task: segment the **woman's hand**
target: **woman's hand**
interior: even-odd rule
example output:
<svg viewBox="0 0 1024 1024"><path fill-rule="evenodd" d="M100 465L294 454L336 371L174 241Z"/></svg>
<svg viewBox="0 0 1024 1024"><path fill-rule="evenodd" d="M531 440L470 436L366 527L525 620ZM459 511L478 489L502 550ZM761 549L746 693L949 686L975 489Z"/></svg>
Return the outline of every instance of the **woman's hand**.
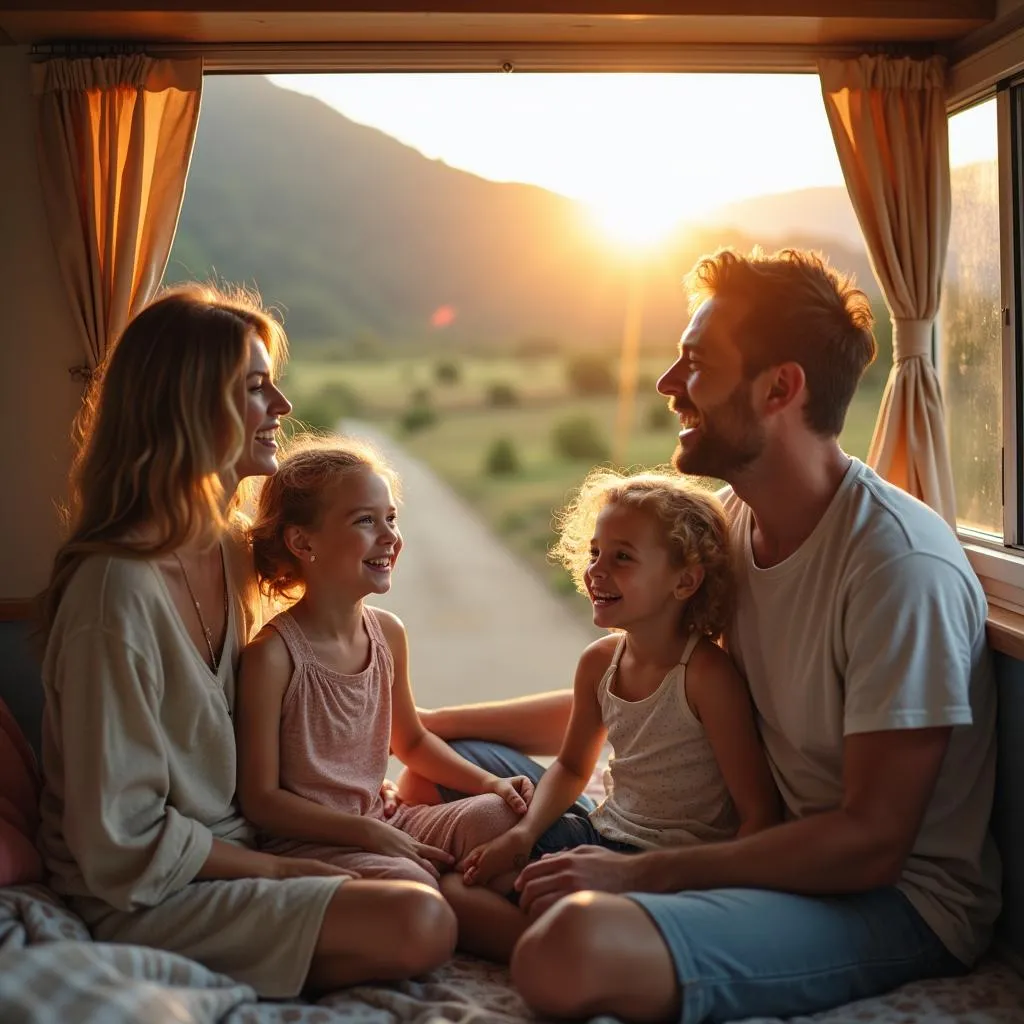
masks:
<svg viewBox="0 0 1024 1024"><path fill-rule="evenodd" d="M502 874L520 872L528 863L533 844L533 839L518 828L513 828L494 839L475 847L458 866L463 872L463 880L467 886L477 885L484 886Z"/></svg>
<svg viewBox="0 0 1024 1024"><path fill-rule="evenodd" d="M531 780L525 776L520 775L509 778L501 778L495 777L486 790L498 795L517 813L521 815L525 814L533 797L535 787Z"/></svg>
<svg viewBox="0 0 1024 1024"><path fill-rule="evenodd" d="M276 856L272 854L267 854L271 860L269 877L279 880L304 877L337 876L357 879L362 876L355 871L338 867L327 862L309 858Z"/></svg>
<svg viewBox="0 0 1024 1024"><path fill-rule="evenodd" d="M417 863L435 878L439 878L439 872L433 861L450 868L455 858L443 850L420 842L394 826L383 822L375 822L370 836L363 848L370 852L395 857L405 857Z"/></svg>

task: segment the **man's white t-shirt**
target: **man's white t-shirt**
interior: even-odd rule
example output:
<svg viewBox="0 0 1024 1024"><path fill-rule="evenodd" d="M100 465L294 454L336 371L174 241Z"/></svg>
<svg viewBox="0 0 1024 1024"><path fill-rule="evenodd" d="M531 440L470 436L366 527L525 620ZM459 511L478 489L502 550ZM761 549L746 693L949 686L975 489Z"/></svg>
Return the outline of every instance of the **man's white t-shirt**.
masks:
<svg viewBox="0 0 1024 1024"><path fill-rule="evenodd" d="M720 494L729 513L738 573L738 605L726 644L749 683L769 761L790 817L800 818L839 807L842 795L843 738L858 733L945 726L954 727L937 783L898 886L949 950L968 966L986 948L1000 905L1000 864L988 830L995 776L995 685L986 639L987 600L954 534L937 514L854 459L824 517L799 549L781 563L763 570L755 564L751 548L752 512L729 488Z"/></svg>

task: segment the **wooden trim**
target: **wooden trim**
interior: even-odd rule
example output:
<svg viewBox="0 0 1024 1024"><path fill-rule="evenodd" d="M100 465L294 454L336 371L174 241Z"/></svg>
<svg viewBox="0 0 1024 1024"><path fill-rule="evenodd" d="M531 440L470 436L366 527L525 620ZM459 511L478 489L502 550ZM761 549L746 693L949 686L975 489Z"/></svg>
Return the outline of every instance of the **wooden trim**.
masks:
<svg viewBox="0 0 1024 1024"><path fill-rule="evenodd" d="M756 46L680 45L593 46L534 43L512 44L455 43L443 44L370 44L327 46L273 43L224 46L200 44L153 44L145 51L153 56L176 57L202 55L206 73L379 72L655 72L816 73L819 57L855 57L864 52L864 47Z"/></svg>
<svg viewBox="0 0 1024 1024"><path fill-rule="evenodd" d="M224 0L170 0L142 3L137 0L107 0L100 6L93 0L5 0L3 10L39 13L92 12L98 9L114 12L178 13L197 14L216 12L241 14L264 13L286 13L379 14L446 13L481 16L492 14L638 17L697 16L813 18L817 19L854 18L990 22L996 17L997 0L668 0L488 0L348 0Z"/></svg>
<svg viewBox="0 0 1024 1024"><path fill-rule="evenodd" d="M962 56L956 49L951 55L952 62L947 76L948 99L951 106L958 106L979 97L994 88L998 83L1019 73L1024 67L1024 13L1023 9L1015 20L1007 24L1002 32L984 46L979 48L965 47Z"/></svg>
<svg viewBox="0 0 1024 1024"><path fill-rule="evenodd" d="M1017 660L1024 660L1024 614L999 607L990 605L988 617L988 638L991 648Z"/></svg>
<svg viewBox="0 0 1024 1024"><path fill-rule="evenodd" d="M9 621L27 621L35 617L35 602L28 599L24 600L2 599L0 603L0 622Z"/></svg>

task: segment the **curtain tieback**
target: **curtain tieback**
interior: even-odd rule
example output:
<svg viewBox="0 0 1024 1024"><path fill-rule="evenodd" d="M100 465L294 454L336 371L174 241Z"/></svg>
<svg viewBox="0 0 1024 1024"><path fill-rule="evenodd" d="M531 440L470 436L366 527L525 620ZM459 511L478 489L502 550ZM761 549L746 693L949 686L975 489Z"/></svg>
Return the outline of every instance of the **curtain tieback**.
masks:
<svg viewBox="0 0 1024 1024"><path fill-rule="evenodd" d="M932 351L932 329L934 321L930 319L915 319L893 318L893 359L895 364L911 357L926 357L930 362Z"/></svg>

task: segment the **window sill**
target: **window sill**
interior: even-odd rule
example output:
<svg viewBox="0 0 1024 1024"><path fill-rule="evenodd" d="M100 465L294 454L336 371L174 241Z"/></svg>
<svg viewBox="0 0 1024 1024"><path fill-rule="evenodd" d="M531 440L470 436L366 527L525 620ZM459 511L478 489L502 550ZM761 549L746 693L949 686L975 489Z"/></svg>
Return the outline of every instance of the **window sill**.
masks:
<svg viewBox="0 0 1024 1024"><path fill-rule="evenodd" d="M985 591L988 601L988 637L991 648L1015 659L1024 660L1024 559L1021 552L978 541L973 538L961 535L964 550Z"/></svg>
<svg viewBox="0 0 1024 1024"><path fill-rule="evenodd" d="M1024 614L997 606L990 605L988 619L988 639L992 649L1015 659L1024 660Z"/></svg>

